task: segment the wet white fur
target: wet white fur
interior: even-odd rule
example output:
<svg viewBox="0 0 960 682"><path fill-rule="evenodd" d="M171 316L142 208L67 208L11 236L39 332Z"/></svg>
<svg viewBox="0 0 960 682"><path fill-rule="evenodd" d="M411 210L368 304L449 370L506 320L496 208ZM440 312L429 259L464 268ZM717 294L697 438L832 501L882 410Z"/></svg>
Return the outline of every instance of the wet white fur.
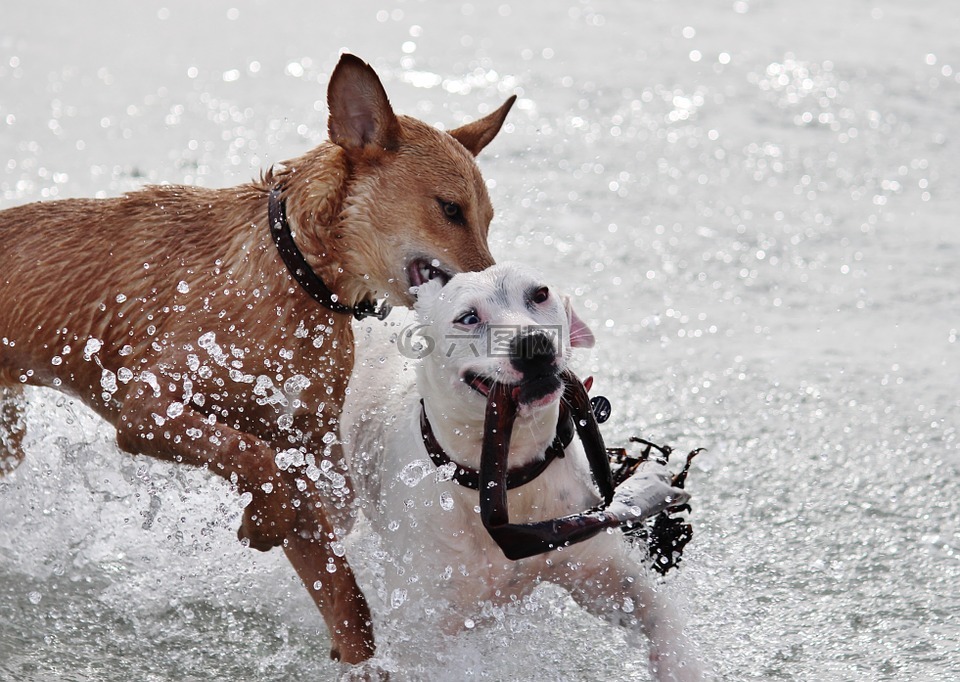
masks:
<svg viewBox="0 0 960 682"><path fill-rule="evenodd" d="M437 281L420 288L417 306L421 337L437 342L432 352L419 361L405 361L395 347L360 342L365 351L358 359L344 408L342 435L359 505L383 540L386 592L396 618L409 623L431 619L447 634L463 628L465 620L479 620L485 602L501 607L532 592L541 580L564 586L585 610L649 639L651 668L658 680L698 680L703 676L681 632L681 616L654 585L650 573L630 551L620 531L604 532L580 544L518 561L507 560L480 523L478 493L449 480L433 465L422 444L419 422L421 397L438 441L453 461L476 469L479 465L486 399L459 381L466 368L511 384L521 379L506 357L486 357L485 330L466 331L453 323L466 310L475 309L485 323L508 325L561 325L565 364L574 328L574 345L593 345L589 331L553 289L545 304L530 306L526 293L544 284L537 273L517 264L500 264L480 273L458 274L442 290ZM575 438L562 459L555 460L538 479L507 494L510 519L513 523L550 519L585 510L600 502L580 441ZM515 424L509 458L511 468L542 455L555 434L559 401L535 409L521 408ZM613 507L626 520L642 505L644 515L664 507L666 495L683 496L667 484L666 471L655 464L620 488ZM469 345L474 338L480 358Z"/></svg>

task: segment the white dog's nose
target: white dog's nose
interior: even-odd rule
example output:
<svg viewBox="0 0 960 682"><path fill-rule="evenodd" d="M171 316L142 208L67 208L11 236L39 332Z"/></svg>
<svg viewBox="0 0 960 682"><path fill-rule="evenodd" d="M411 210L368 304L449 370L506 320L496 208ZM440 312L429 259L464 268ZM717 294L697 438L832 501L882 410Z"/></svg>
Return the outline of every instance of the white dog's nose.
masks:
<svg viewBox="0 0 960 682"><path fill-rule="evenodd" d="M524 374L540 375L556 371L556 349L552 340L549 335L539 330L523 331L511 340L510 353L511 363L516 370Z"/></svg>

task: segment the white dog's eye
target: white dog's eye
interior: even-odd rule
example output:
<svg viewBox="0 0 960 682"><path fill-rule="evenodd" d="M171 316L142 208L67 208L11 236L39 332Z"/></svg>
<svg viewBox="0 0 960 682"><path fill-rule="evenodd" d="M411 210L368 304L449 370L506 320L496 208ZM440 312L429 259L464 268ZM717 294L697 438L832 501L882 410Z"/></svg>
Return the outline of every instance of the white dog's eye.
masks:
<svg viewBox="0 0 960 682"><path fill-rule="evenodd" d="M532 302L536 304L541 304L547 301L549 297L549 289L546 287L541 287L534 292L531 298Z"/></svg>
<svg viewBox="0 0 960 682"><path fill-rule="evenodd" d="M470 310L463 314L458 318L454 320L455 323L467 326L472 326L480 323L480 319L476 311Z"/></svg>

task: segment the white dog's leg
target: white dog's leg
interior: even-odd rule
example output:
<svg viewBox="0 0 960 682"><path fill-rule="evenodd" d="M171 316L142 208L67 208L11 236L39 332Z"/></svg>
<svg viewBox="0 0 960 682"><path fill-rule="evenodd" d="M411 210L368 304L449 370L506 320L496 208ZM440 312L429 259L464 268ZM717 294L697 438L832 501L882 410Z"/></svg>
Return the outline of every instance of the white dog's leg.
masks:
<svg viewBox="0 0 960 682"><path fill-rule="evenodd" d="M692 682L706 679L701 665L683 633L682 618L671 602L652 586L649 574L628 555L619 537L609 536L601 540L591 553L596 565L591 566L577 563L568 568L561 583L568 588L574 600L589 612L612 623L627 628L630 644L641 646L641 633L650 641L650 669L658 682Z"/></svg>

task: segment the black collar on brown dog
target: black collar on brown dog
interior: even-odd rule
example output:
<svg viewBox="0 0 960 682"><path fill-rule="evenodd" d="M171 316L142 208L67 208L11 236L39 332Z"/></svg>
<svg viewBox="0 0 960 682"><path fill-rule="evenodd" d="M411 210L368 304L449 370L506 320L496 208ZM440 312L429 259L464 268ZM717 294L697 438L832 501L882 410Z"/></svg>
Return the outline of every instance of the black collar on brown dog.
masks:
<svg viewBox="0 0 960 682"><path fill-rule="evenodd" d="M566 448L574 437L575 428L566 405L561 402L556 436L546 451L543 459L529 462L525 465L507 470L507 489L518 488L530 482L542 474L554 459L563 457ZM426 449L431 459L438 468L452 464L456 466L452 479L462 486L477 490L480 486L480 471L457 464L445 452L436 439L421 399L420 425L422 438Z"/></svg>
<svg viewBox="0 0 960 682"><path fill-rule="evenodd" d="M286 215L284 202L279 188L275 188L270 191L268 199L268 213L272 238L281 257L293 277L304 290L316 301L333 312L352 315L359 320L370 316L384 320L392 308L384 302L378 308L375 301L364 300L354 306L349 306L338 301L336 296L325 284L309 265L294 241Z"/></svg>

